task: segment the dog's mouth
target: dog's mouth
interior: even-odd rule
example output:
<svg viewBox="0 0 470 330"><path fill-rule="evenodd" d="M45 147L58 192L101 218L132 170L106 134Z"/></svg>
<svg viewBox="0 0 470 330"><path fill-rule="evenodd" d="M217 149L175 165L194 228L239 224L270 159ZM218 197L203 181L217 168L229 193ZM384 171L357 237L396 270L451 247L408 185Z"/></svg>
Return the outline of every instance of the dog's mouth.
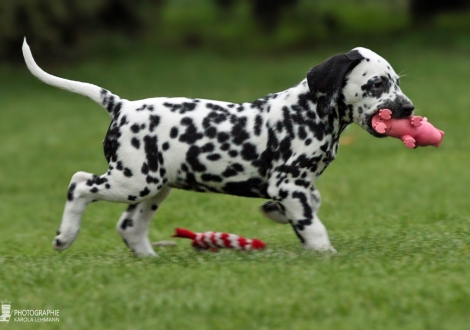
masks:
<svg viewBox="0 0 470 330"><path fill-rule="evenodd" d="M386 135L385 134L381 134L375 131L374 127L373 129L372 121L373 117L383 109L379 109L373 113L369 115L365 118L366 128L366 129L368 132L370 134L375 137L380 138L386 137Z"/></svg>
<svg viewBox="0 0 470 330"><path fill-rule="evenodd" d="M386 137L388 135L376 132L372 124L372 118L378 113L382 110L387 109L385 108L379 108L379 109L365 118L365 123L366 129L372 136L380 138ZM409 114L397 113L398 112L392 110L392 115L391 113L392 118L397 119L409 118L413 115L413 111Z"/></svg>

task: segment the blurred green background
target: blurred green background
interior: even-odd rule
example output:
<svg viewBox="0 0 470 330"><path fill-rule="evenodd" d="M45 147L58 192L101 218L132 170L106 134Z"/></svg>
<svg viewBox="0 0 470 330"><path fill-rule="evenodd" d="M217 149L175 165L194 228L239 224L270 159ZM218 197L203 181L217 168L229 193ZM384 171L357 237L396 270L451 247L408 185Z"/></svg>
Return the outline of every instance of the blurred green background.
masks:
<svg viewBox="0 0 470 330"><path fill-rule="evenodd" d="M164 48L174 51L205 49L225 54L268 53L291 52L322 49L326 45L337 45L340 49L361 43L387 43L390 47L413 37L413 42L429 43L438 46L451 45L469 49L465 36L470 28L469 0L440 1L410 0L333 0L329 1L315 0L197 0L78 0L58 1L36 0L4 0L0 5L0 59L21 61L18 50L23 36L28 37L37 57L43 57L45 61L57 61L60 54L82 58L84 53L113 52L122 47L146 45L158 49Z"/></svg>
<svg viewBox="0 0 470 330"><path fill-rule="evenodd" d="M468 329L470 322L470 209L469 196L470 20L469 1L375 0L276 0L107 0L56 1L40 0L4 0L0 2L0 300L12 300L12 309L60 309L60 323L9 323L10 328L217 329ZM110 123L107 113L88 99L47 86L30 75L22 61L21 44L25 35L39 65L56 76L94 83L130 100L156 96L183 96L242 102L289 88L303 79L308 69L333 55L360 46L370 48L387 59L401 76L401 87L414 103L417 112L447 133L441 146L408 150L397 139L375 139L354 124L344 132L337 158L317 183L324 199L319 214L338 253L330 256L303 251L290 227L278 225L263 218L257 209L263 201L229 196L173 191L156 215L149 232L152 241L167 240L177 226L199 231L218 230L263 239L269 248L261 253L246 254L229 251L202 254L191 249L188 241L178 241L178 247L157 250L160 259L134 259L113 228L125 206L102 202L90 205L84 215L81 233L70 249L58 255L50 245L59 224L71 175L80 170L100 174L106 171L101 142Z"/></svg>

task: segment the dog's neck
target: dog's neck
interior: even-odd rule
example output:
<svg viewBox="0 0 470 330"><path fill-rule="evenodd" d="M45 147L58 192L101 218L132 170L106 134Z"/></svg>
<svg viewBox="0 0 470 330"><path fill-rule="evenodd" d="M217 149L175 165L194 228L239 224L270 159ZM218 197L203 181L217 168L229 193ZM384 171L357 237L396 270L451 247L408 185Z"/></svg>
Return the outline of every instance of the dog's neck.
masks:
<svg viewBox="0 0 470 330"><path fill-rule="evenodd" d="M249 103L249 108L256 109L261 112L278 112L280 118L284 117L284 120L294 120L299 121L299 118L305 121L305 126L310 121L327 128L332 134L333 140L338 140L341 133L352 121L351 112L342 100L343 96L341 95L338 97L341 102L337 102L331 107L326 110L319 108L318 98L311 94L306 78L293 87L278 93L270 94L264 97ZM291 118L285 118L287 116Z"/></svg>
<svg viewBox="0 0 470 330"><path fill-rule="evenodd" d="M303 79L299 84L288 90L298 95L304 95L309 102L302 102L301 105L305 111L314 111L318 116L320 121L329 127L334 136L339 136L344 129L353 122L352 115L352 111L344 102L344 97L342 93L338 97L338 101L333 104L328 110L322 112L322 109L318 109L319 105L315 100L316 99L312 94L308 86L307 79Z"/></svg>

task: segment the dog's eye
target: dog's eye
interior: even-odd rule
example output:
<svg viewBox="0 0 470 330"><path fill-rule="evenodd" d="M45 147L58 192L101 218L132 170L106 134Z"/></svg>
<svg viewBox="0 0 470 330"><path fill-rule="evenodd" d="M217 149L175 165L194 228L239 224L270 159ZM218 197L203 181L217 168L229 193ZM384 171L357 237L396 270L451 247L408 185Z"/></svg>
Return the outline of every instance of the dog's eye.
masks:
<svg viewBox="0 0 470 330"><path fill-rule="evenodd" d="M374 83L373 82L373 87L377 89L382 88L384 86L383 81L378 81Z"/></svg>

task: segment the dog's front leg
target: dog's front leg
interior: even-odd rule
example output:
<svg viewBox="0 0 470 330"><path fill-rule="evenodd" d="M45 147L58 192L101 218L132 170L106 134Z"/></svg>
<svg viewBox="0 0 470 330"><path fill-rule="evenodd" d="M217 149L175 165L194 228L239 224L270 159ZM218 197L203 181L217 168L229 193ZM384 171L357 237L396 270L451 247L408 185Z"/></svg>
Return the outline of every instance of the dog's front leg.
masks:
<svg viewBox="0 0 470 330"><path fill-rule="evenodd" d="M284 180L285 184L270 186L268 193L276 202L285 215L286 219L290 222L295 232L305 248L320 251L335 251L331 244L325 227L320 220L317 215L321 200L319 192L312 186L307 188L304 186L298 186L291 183L296 180Z"/></svg>

